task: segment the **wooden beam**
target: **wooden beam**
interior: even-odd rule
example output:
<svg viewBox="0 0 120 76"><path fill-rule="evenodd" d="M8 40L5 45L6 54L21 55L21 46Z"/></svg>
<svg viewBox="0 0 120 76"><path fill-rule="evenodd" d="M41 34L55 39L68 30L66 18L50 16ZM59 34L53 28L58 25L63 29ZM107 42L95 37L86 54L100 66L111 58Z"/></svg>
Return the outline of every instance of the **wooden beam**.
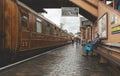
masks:
<svg viewBox="0 0 120 76"><path fill-rule="evenodd" d="M82 8L90 13L94 16L97 17L98 15L98 9L94 7L88 3L83 0L70 0L71 2Z"/></svg>

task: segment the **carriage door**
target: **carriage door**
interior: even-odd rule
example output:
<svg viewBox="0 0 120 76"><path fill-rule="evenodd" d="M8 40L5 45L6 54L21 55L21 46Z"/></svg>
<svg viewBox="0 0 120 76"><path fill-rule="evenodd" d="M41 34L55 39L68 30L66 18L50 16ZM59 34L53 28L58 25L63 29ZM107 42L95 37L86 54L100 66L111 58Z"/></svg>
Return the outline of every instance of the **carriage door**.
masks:
<svg viewBox="0 0 120 76"><path fill-rule="evenodd" d="M3 51L4 50L3 46L4 48L4 36L5 38L4 29L4 24L3 20L4 22L3 16L4 18L4 6L3 8L4 3L2 2L5 0L0 0L0 11L1 9L0 14L0 51Z"/></svg>

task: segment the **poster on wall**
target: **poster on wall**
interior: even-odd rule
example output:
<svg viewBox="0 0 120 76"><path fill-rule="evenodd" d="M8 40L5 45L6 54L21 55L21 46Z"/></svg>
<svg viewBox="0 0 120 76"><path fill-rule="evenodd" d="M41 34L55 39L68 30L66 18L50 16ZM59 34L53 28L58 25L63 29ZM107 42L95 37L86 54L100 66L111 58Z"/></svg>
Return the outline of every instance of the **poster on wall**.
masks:
<svg viewBox="0 0 120 76"><path fill-rule="evenodd" d="M115 24L115 15L111 15L111 25L114 24Z"/></svg>
<svg viewBox="0 0 120 76"><path fill-rule="evenodd" d="M112 28L112 34L116 34L120 33L120 25L113 27Z"/></svg>
<svg viewBox="0 0 120 76"><path fill-rule="evenodd" d="M100 38L103 38L101 39L106 38L107 38L107 13L106 13L101 17L100 18L98 21L98 32L100 36Z"/></svg>
<svg viewBox="0 0 120 76"><path fill-rule="evenodd" d="M119 20L117 15L113 14L111 16L111 25L116 24L118 24L118 20Z"/></svg>

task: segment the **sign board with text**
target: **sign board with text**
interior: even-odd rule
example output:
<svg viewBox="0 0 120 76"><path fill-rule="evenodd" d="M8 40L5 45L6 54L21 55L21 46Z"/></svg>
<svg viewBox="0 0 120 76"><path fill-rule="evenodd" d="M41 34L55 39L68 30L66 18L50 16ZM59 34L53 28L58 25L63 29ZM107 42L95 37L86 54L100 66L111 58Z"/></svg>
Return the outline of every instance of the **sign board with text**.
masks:
<svg viewBox="0 0 120 76"><path fill-rule="evenodd" d="M79 13L79 8L77 7L62 7L62 16L73 16L77 17Z"/></svg>

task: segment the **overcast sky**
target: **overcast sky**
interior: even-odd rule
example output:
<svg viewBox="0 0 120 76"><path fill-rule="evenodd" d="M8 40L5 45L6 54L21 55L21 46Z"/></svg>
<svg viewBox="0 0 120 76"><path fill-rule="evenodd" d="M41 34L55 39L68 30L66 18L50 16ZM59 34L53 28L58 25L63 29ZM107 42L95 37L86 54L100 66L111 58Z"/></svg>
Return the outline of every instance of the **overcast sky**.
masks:
<svg viewBox="0 0 120 76"><path fill-rule="evenodd" d="M57 25L58 25L59 28L61 23L63 24L63 29L65 29L69 32L71 32L75 33L79 31L80 23L79 17L62 17L61 14L61 9L45 9L47 12L47 14L44 13L43 15L47 18L53 22Z"/></svg>

